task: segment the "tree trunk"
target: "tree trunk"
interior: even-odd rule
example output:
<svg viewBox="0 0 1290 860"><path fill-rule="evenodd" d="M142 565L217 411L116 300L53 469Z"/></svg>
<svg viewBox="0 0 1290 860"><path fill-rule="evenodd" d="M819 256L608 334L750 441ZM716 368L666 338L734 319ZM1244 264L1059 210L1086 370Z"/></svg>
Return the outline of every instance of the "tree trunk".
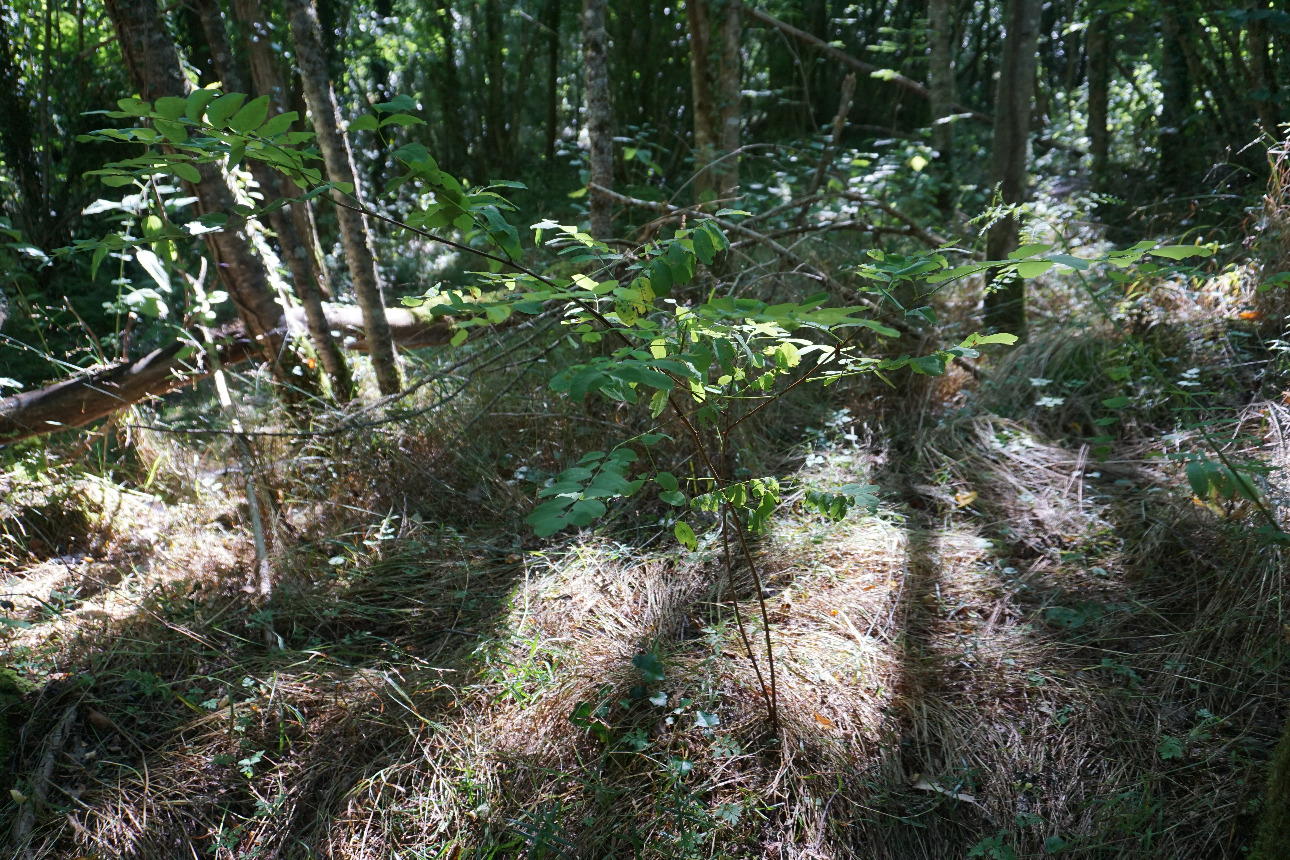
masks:
<svg viewBox="0 0 1290 860"><path fill-rule="evenodd" d="M505 101L505 57L502 13L499 0L484 0L484 20L487 79L486 98L487 120L487 141L491 168L503 175L509 175L509 169L507 148L509 119Z"/></svg>
<svg viewBox="0 0 1290 860"><path fill-rule="evenodd" d="M1162 62L1160 72L1162 104L1159 120L1158 146L1161 178L1170 186L1176 188L1186 183L1193 160L1185 140L1184 124L1192 112L1192 82L1182 41L1183 37L1177 18L1166 11L1162 18Z"/></svg>
<svg viewBox="0 0 1290 860"><path fill-rule="evenodd" d="M556 143L559 134L558 123L558 96L559 74L561 0L546 0L542 16L542 22L546 28L546 34L549 39L547 58L547 86L545 112L545 124L546 138L544 151L546 163L550 166L554 162Z"/></svg>
<svg viewBox="0 0 1290 860"><path fill-rule="evenodd" d="M612 189L613 149L609 79L607 56L608 38L606 27L606 0L583 0L583 46L586 93L586 122L590 145L590 183L605 189ZM597 240L606 241L612 237L612 202L594 189L590 193L590 234Z"/></svg>
<svg viewBox="0 0 1290 860"><path fill-rule="evenodd" d="M721 9L718 30L718 60L716 80L719 138L718 164L714 176L718 198L730 202L738 193L738 151L740 147L740 138L742 79L742 17L738 3L728 0Z"/></svg>
<svg viewBox="0 0 1290 860"><path fill-rule="evenodd" d="M307 101L328 176L332 182L352 184L354 198L362 205L362 192L358 185L350 144L342 131L339 111L328 73L314 0L286 0L285 4ZM390 334L380 277L365 216L348 208L336 207L341 237L358 304L362 312L371 349L371 359L380 392L383 396L395 393L402 388L401 372ZM335 189L332 196L342 201L345 195Z"/></svg>
<svg viewBox="0 0 1290 860"><path fill-rule="evenodd" d="M711 23L709 13L708 0L686 0L686 10L689 34L693 121L694 176L693 183L696 202L702 204L716 189L710 166L716 155L716 130L714 126L714 102L709 65L711 53Z"/></svg>
<svg viewBox="0 0 1290 860"><path fill-rule="evenodd" d="M938 208L948 212L954 204L953 136L954 126L947 118L954 114L955 86L951 39L954 26L952 0L928 0L929 44L928 88L931 95L932 143L936 153L935 159L941 190L938 194Z"/></svg>
<svg viewBox="0 0 1290 860"><path fill-rule="evenodd" d="M455 58L455 25L451 3L446 0L438 0L433 14L443 45L439 59L442 64L442 72L435 72L433 64L427 78L436 82L442 115L447 119L443 133L444 152L439 164L451 173L463 171L468 157L466 125L461 105L462 88Z"/></svg>
<svg viewBox="0 0 1290 860"><path fill-rule="evenodd" d="M226 226L222 231L209 234L209 243L224 283L242 321L264 360L269 363L278 380L298 386L300 377L293 378L287 364L295 358L286 346L284 311L271 287L267 270L244 230ZM126 66L145 101L165 96L186 97L191 88L183 73L178 51L167 30L154 0L105 0L105 6L114 26ZM207 163L197 165L202 180L191 187L201 213L232 213L235 197L219 165Z"/></svg>
<svg viewBox="0 0 1290 860"><path fill-rule="evenodd" d="M305 310L306 322L320 362L330 379L334 395L339 402L348 402L353 396L353 381L350 369L327 323L323 310L323 300L327 292L324 266L316 253L306 202L298 201L289 207L275 210L269 214L270 223L277 234L283 257L289 268L296 293ZM270 97L269 117L283 113L288 95L278 67L268 25L260 0L233 0L234 13L248 33L248 55L253 87L257 94ZM250 164L267 202L280 197L297 198L300 190L286 176L278 174L262 162L252 160ZM228 39L220 17L208 23L208 40L213 46L218 38ZM212 7L218 12L217 0L199 0L203 8ZM235 85L221 72L229 88L246 92L242 83ZM218 66L220 53L211 48Z"/></svg>
<svg viewBox="0 0 1290 860"><path fill-rule="evenodd" d="M0 15L0 148L6 169L17 187L18 203L13 213L27 240L48 248L41 225L48 217L42 206L42 174L37 160L36 127L31 110L31 94L23 92L21 76L13 55L13 46L5 15Z"/></svg>
<svg viewBox="0 0 1290 860"><path fill-rule="evenodd" d="M1108 180L1109 139L1110 133L1108 124L1109 92L1111 61L1111 44L1109 18L1105 12L1097 12L1089 24L1087 35L1088 126L1087 131L1091 161L1092 187L1097 191L1104 191Z"/></svg>
<svg viewBox="0 0 1290 860"><path fill-rule="evenodd" d="M1276 98L1278 88L1275 73L1275 66L1269 57L1268 19L1264 17L1269 11L1265 0L1255 0L1254 11L1258 17L1252 15L1247 24L1251 76L1255 90L1266 94L1254 101L1264 133L1276 141L1280 139L1278 102Z"/></svg>
<svg viewBox="0 0 1290 860"><path fill-rule="evenodd" d="M190 357L182 357L191 348L191 342L177 341L138 360L124 362L36 390L16 394L0 400L0 447L30 437L83 426L128 406L196 383L214 372L212 364L204 362L201 351ZM393 341L408 349L447 344L456 330L455 321L447 317L430 318L405 308L387 308ZM340 331L347 349L366 351L365 319L359 310L350 305L324 305L328 325ZM217 352L222 367L259 357L259 346L239 333ZM293 309L287 316L303 317L301 309Z"/></svg>
<svg viewBox="0 0 1290 860"><path fill-rule="evenodd" d="M998 185L1004 205L1015 205L1023 202L1026 195L1029 137L1037 63L1037 45L1042 0L1010 0L1006 13L1006 34L1002 52L996 97L994 135L991 167L993 182ZM1024 340L1026 336L1025 281L1015 278L995 289L991 278L987 278L985 302L985 325L989 329L1011 333ZM991 226L987 236L987 260L1002 260L1019 246L1019 220L1011 215Z"/></svg>

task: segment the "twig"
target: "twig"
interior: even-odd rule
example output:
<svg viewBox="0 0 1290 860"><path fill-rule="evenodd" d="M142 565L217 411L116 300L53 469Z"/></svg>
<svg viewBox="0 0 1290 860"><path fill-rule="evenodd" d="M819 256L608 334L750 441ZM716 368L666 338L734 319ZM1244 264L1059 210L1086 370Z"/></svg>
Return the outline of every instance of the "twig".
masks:
<svg viewBox="0 0 1290 860"><path fill-rule="evenodd" d="M853 71L843 80L838 110L833 120L830 140L823 150L820 160L807 192L808 198L816 195L831 164L839 148L841 139L851 107L856 85L856 76ZM797 216L796 224L799 228L805 220L809 207L809 203L803 205Z"/></svg>

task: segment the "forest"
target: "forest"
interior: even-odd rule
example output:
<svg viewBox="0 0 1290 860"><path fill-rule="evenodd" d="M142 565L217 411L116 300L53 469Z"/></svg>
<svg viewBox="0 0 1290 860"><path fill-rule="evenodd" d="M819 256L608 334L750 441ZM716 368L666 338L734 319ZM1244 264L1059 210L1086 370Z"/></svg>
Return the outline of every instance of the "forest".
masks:
<svg viewBox="0 0 1290 860"><path fill-rule="evenodd" d="M1272 0L9 0L0 4L0 777L0 855L21 858L547 859L1290 858L1290 626L1285 605L1290 522L1290 9Z"/></svg>

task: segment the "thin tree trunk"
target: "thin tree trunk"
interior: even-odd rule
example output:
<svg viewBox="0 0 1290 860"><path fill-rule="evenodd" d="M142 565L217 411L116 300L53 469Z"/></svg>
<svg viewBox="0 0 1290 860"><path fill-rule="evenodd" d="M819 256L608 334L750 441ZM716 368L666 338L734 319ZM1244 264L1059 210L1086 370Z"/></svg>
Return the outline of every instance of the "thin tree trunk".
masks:
<svg viewBox="0 0 1290 860"><path fill-rule="evenodd" d="M362 192L358 185L350 144L342 131L339 112L326 64L314 0L286 0L285 4L305 92L327 173L332 182L352 184L354 198L362 204ZM384 395L396 393L402 386L401 372L386 317L381 281L365 216L348 208L336 207L341 237L358 304L362 312L371 349L371 359L380 392ZM336 199L344 199L342 192L332 191Z"/></svg>
<svg viewBox="0 0 1290 860"><path fill-rule="evenodd" d="M1275 139L1280 139L1278 103L1275 97L1278 90L1274 66L1269 57L1268 20L1263 15L1269 11L1265 0L1255 0L1253 12L1247 24L1247 30L1250 59L1250 69L1255 90L1266 94L1254 101L1264 133Z"/></svg>
<svg viewBox="0 0 1290 860"><path fill-rule="evenodd" d="M353 394L353 379L348 365L328 326L323 309L323 300L326 293L325 269L316 253L305 201L298 201L289 207L275 210L269 214L270 223L277 234L283 257L287 263L297 295L305 309L307 326L321 364L331 380L334 396L341 402L348 402ZM270 97L269 117L282 113L288 95L277 64L269 29L260 0L233 0L234 13L248 33L248 57L253 87L257 94ZM267 202L276 197L298 198L299 190L287 177L278 174L262 162L251 160L251 166ZM203 10L203 21L218 66L220 53L213 48L219 37L227 38L221 18L217 17L208 24L207 15ZM202 8L213 7L218 14L217 0L199 0ZM221 73L230 88L243 91L244 83L235 85Z"/></svg>
<svg viewBox="0 0 1290 860"><path fill-rule="evenodd" d="M31 111L30 94L23 91L20 73L13 54L13 41L8 31L7 16L0 14L0 150L3 154L5 166L17 189L18 199L14 213L28 240L46 247L43 226L49 215L42 211L42 181L40 165L37 160L36 127Z"/></svg>
<svg viewBox="0 0 1290 860"><path fill-rule="evenodd" d="M546 35L549 39L547 59L547 84L545 114L545 124L546 138L544 151L546 163L550 165L554 162L556 142L558 138L558 100L560 37L561 0L546 0L541 20L547 29Z"/></svg>
<svg viewBox="0 0 1290 860"><path fill-rule="evenodd" d="M1108 123L1111 46L1109 19L1105 12L1096 12L1087 30L1088 84L1088 129L1092 184L1095 190L1104 191L1108 178L1110 133Z"/></svg>
<svg viewBox="0 0 1290 860"><path fill-rule="evenodd" d="M1159 119L1158 143L1160 175L1169 186L1178 187L1187 181L1192 161L1185 139L1183 126L1192 111L1192 82L1178 21L1175 16L1167 12L1163 15L1161 24L1162 46L1162 60L1160 72L1162 103Z"/></svg>
<svg viewBox="0 0 1290 860"><path fill-rule="evenodd" d="M715 179L718 199L729 201L736 197L738 186L738 151L740 147L741 117L740 107L742 90L742 16L738 3L728 0L722 9L718 29L718 46L719 54L716 85L719 129L719 153Z"/></svg>
<svg viewBox="0 0 1290 860"><path fill-rule="evenodd" d="M487 81L486 94L487 118L487 140L491 167L505 176L509 173L507 153L508 119L505 102L505 76L502 15L499 0L484 0L484 21Z"/></svg>
<svg viewBox="0 0 1290 860"><path fill-rule="evenodd" d="M693 183L696 203L702 204L716 189L710 166L716 155L716 130L714 126L714 102L709 65L711 53L711 24L707 0L686 0L686 10L689 33L693 120L694 175Z"/></svg>
<svg viewBox="0 0 1290 860"><path fill-rule="evenodd" d="M590 145L590 183L603 188L612 189L613 149L608 64L607 58L608 38L606 27L606 0L583 0L583 47L586 91L586 120ZM594 189L590 192L590 233L596 240L605 241L613 237L612 202Z"/></svg>
<svg viewBox="0 0 1290 860"><path fill-rule="evenodd" d="M1004 205L1019 204L1025 200L1029 146L1029 137L1037 64L1037 46L1042 0L1010 0L1006 14L1006 33L1001 59L995 107L995 123L991 169L993 181L998 185ZM1015 278L997 287L988 278L985 302L985 325L991 329L1012 333L1022 339L1026 337L1026 308L1025 281ZM987 258L993 260L1004 259L1019 246L1019 222L1016 217L1007 217L994 224L987 234Z"/></svg>
<svg viewBox="0 0 1290 860"><path fill-rule="evenodd" d="M952 208L954 199L953 138L953 124L947 119L954 114L955 86L951 39L954 26L952 0L928 0L929 44L928 88L931 94L932 140L941 187L937 202L940 209L947 211Z"/></svg>
<svg viewBox="0 0 1290 860"><path fill-rule="evenodd" d="M284 310L271 286L268 272L244 230L231 226L209 235L209 243L228 292L248 333L254 340L263 359L271 365L277 378L285 383L298 384L301 379L292 377L289 365L295 357L286 347ZM114 26L126 66L145 101L165 96L186 97L191 88L183 73L178 51L167 30L154 0L105 0L105 6ZM218 165L208 163L197 165L202 180L191 187L202 213L232 213L235 199L226 177Z"/></svg>
<svg viewBox="0 0 1290 860"><path fill-rule="evenodd" d="M428 78L437 82L441 110L445 119L444 138L444 158L439 161L450 172L464 170L468 156L466 141L466 119L461 106L461 94L462 90L455 57L455 26L451 3L446 0L438 0L434 14L442 43L442 73L429 72Z"/></svg>

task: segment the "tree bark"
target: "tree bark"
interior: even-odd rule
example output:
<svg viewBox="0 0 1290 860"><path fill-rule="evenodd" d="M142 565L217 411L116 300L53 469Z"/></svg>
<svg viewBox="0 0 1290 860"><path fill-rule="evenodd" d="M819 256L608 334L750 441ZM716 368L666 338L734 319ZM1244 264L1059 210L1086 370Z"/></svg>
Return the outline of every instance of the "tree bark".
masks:
<svg viewBox="0 0 1290 860"><path fill-rule="evenodd" d="M321 364L330 379L334 396L342 403L352 399L354 385L349 366L331 333L323 311L323 299L328 292L324 267L316 252L305 201L297 201L289 207L274 210L269 215L270 223L277 235L282 255L288 266L295 291L305 310L307 326ZM257 94L269 97L269 117L283 113L288 95L278 67L268 25L260 0L233 0L234 13L248 33L248 56L253 88ZM251 160L250 165L267 203L276 198L299 198L299 190L291 181L262 162ZM199 0L204 23L218 68L221 64L220 56L226 53L230 64L232 59L216 0ZM235 83L221 71L228 89L245 92L245 83ZM213 8L216 14L210 22L205 8ZM219 38L225 41L219 52L213 48Z"/></svg>
<svg viewBox="0 0 1290 860"><path fill-rule="evenodd" d="M192 344L179 341L135 361L122 363L52 385L0 399L0 447L30 437L83 426L133 404L180 389L210 376L216 368L205 360L200 349L193 353ZM393 341L407 349L448 344L456 329L454 320L447 317L428 318L405 308L386 309ZM361 312L353 306L326 304L324 308L329 327L339 330L346 348L367 351L366 322ZM217 351L221 366L227 366L260 357L259 345L239 333ZM287 316L302 318L302 309L292 309Z"/></svg>
<svg viewBox="0 0 1290 860"><path fill-rule="evenodd" d="M286 0L285 4L307 101L328 176L332 182L352 184L354 199L363 202L348 141L342 131L339 111L327 68L314 0ZM380 392L384 395L396 393L402 386L401 372L390 334L380 276L366 220L363 214L338 206L337 215L346 259L371 346L371 359ZM345 196L335 189L332 195L339 200Z"/></svg>
<svg viewBox="0 0 1290 860"><path fill-rule="evenodd" d="M546 136L544 152L546 163L550 166L554 161L556 144L559 134L558 121L558 96L559 74L561 0L546 0L543 10L542 19L549 40L547 58L547 85L545 111L545 126Z"/></svg>
<svg viewBox="0 0 1290 860"><path fill-rule="evenodd" d="M1274 139L1281 139L1278 104L1276 97L1278 89L1274 64L1269 57L1268 19L1262 16L1269 11L1265 0L1255 0L1254 12L1247 25L1247 30L1250 59L1250 70L1255 90L1262 90L1266 95L1262 98L1255 99L1255 104L1264 133Z"/></svg>
<svg viewBox="0 0 1290 860"><path fill-rule="evenodd" d="M1109 141L1110 133L1108 123L1110 73L1111 65L1111 44L1109 18L1105 12L1097 12L1089 24L1087 35L1088 126L1087 130L1091 160L1091 177L1094 190L1104 191L1107 183L1109 163Z"/></svg>
<svg viewBox="0 0 1290 860"><path fill-rule="evenodd" d="M701 205L715 189L716 184L709 168L716 156L716 139L714 97L709 66L711 54L711 24L708 0L686 0L686 10L689 35L693 121L694 176L693 181L696 203Z"/></svg>
<svg viewBox="0 0 1290 860"><path fill-rule="evenodd" d="M721 10L718 28L717 105L719 128L719 161L715 177L718 199L731 200L736 196L738 187L738 152L741 140L741 114L740 107L742 91L742 17L738 2L727 0Z"/></svg>
<svg viewBox="0 0 1290 860"><path fill-rule="evenodd" d="M954 126L948 118L954 114L955 92L954 69L951 42L954 25L952 0L928 0L929 39L928 80L932 125L932 141L936 154L935 161L942 189L938 195L938 207L945 212L953 207L954 195L953 138Z"/></svg>
<svg viewBox="0 0 1290 860"><path fill-rule="evenodd" d="M1192 82L1183 41L1184 36L1176 17L1166 10L1162 10L1162 62L1160 72L1162 99L1158 137L1160 175L1169 186L1177 188L1187 181L1192 161L1185 139L1184 124L1192 112Z"/></svg>
<svg viewBox="0 0 1290 860"><path fill-rule="evenodd" d="M243 229L228 227L209 235L209 243L225 286L248 333L255 343L261 357L269 363L279 381L299 385L300 378L293 378L287 365L295 358L285 343L284 311L271 287L267 270ZM165 96L186 97L191 88L183 73L178 51L168 32L154 0L105 0L105 6L114 27L127 68L145 101ZM235 197L220 166L208 163L197 165L202 180L191 187L201 213L231 213Z"/></svg>
<svg viewBox="0 0 1290 860"><path fill-rule="evenodd" d="M583 47L586 95L586 121L590 146L590 183L612 190L613 148L608 63L607 59L608 37L606 26L606 0L583 0ZM612 202L594 189L590 193L590 235L597 240L606 241L612 237Z"/></svg>
<svg viewBox="0 0 1290 860"><path fill-rule="evenodd" d="M13 55L13 42L8 31L6 16L0 14L0 150L3 154L5 166L12 177L18 192L17 205L12 214L28 240L48 248L42 229L43 222L48 220L48 212L43 212L42 199L43 177L37 160L36 127L31 110L31 94L24 93L20 73Z"/></svg>
<svg viewBox="0 0 1290 860"><path fill-rule="evenodd" d="M1037 63L1037 46L1042 0L1010 0L1006 13L1006 34L1002 52L996 98L994 135L991 167L993 180L997 185L1004 205L1015 205L1023 202L1026 196L1029 137ZM1027 332L1025 282L1017 277L995 288L992 278L987 277L985 302L985 324L987 328L1011 333L1024 340ZM1010 216L997 221L987 233L987 260L1002 260L1018 247L1020 225L1016 217Z"/></svg>

